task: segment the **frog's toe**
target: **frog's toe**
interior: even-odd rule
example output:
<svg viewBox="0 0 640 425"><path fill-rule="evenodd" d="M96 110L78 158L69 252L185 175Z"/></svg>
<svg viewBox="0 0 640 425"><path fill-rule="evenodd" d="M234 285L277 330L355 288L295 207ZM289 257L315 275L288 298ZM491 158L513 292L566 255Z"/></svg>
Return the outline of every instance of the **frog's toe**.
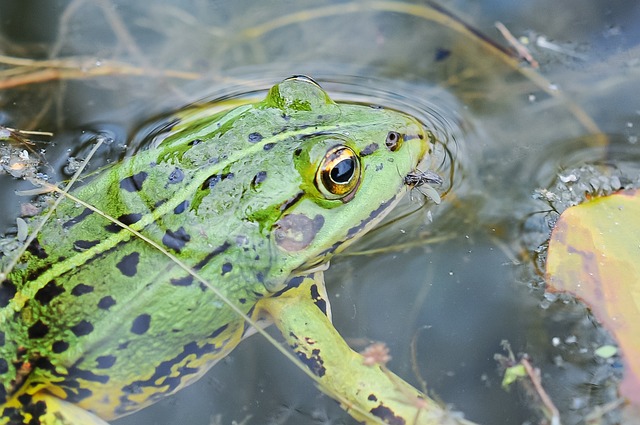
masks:
<svg viewBox="0 0 640 425"><path fill-rule="evenodd" d="M34 425L108 425L108 423L89 412L77 406L51 395L43 393L39 393L32 396L25 394L19 396L2 408L2 416L0 420L0 424L13 425L25 424Z"/></svg>

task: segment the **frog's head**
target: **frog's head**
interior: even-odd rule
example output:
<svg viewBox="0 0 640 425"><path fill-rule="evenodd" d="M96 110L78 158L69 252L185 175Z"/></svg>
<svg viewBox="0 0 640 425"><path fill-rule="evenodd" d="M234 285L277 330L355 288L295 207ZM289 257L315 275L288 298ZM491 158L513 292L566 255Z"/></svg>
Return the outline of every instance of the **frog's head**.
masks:
<svg viewBox="0 0 640 425"><path fill-rule="evenodd" d="M277 108L286 124L278 134L288 136L273 147L268 163L268 177L261 183L260 192L279 195L279 201L256 215L279 255L271 274L277 278L267 287L271 290L278 290L283 278L292 273L301 273L327 261L333 253L341 250L367 231L385 216L408 190L407 178L429 152L432 135L414 118L393 110L356 104L334 103L319 85L307 77L293 77L273 87L263 105L265 109Z"/></svg>

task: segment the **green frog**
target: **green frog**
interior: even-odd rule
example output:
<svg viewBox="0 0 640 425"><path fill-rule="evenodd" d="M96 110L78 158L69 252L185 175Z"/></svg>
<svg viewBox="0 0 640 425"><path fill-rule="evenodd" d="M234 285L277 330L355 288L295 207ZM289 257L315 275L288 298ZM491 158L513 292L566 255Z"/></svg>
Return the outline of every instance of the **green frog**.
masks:
<svg viewBox="0 0 640 425"><path fill-rule="evenodd" d="M429 423L441 408L386 369L382 363L352 352L332 326L322 273L331 258L378 223L411 187L421 183L417 166L428 154L434 136L416 119L393 110L358 104L335 103L313 79L298 75L273 86L264 100L222 112L184 114L171 122L168 136L160 143L96 173L61 202L0 285L0 424L98 424L136 411L194 382L257 327L274 321L293 352L324 392L337 399L356 419L371 423ZM239 313L253 319L249 324Z"/></svg>

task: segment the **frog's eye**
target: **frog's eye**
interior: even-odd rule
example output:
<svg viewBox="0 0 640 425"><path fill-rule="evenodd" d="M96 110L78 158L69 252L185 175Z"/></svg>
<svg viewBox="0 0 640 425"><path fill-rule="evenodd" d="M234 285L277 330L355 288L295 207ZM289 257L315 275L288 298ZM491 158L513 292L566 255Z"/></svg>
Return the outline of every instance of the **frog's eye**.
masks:
<svg viewBox="0 0 640 425"><path fill-rule="evenodd" d="M401 134L397 132L394 131L390 131L387 136L385 143L386 147L391 151L393 152L400 148L402 144L403 138Z"/></svg>
<svg viewBox="0 0 640 425"><path fill-rule="evenodd" d="M342 199L344 203L352 199L356 189L359 185L361 176L360 169L360 162L358 157L352 149L346 146L334 146L327 152L320 165L316 173L315 184L319 191L328 199Z"/></svg>

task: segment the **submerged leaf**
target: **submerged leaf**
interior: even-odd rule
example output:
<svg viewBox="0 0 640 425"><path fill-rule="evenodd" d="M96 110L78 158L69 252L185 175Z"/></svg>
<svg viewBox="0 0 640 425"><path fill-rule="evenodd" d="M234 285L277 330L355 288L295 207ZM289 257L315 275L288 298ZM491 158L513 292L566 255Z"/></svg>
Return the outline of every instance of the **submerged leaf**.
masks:
<svg viewBox="0 0 640 425"><path fill-rule="evenodd" d="M625 365L624 379L620 387L621 394L634 404L640 405L640 190L629 190L605 197L597 198L568 209L562 214L553 231L549 245L547 264L547 282L549 291L569 292L585 302L596 317L617 339Z"/></svg>
<svg viewBox="0 0 640 425"><path fill-rule="evenodd" d="M520 378L528 376L526 372L525 366L519 363L515 365L506 369L502 383L503 389L508 390L510 386Z"/></svg>
<svg viewBox="0 0 640 425"><path fill-rule="evenodd" d="M597 356L605 359L610 358L614 356L619 353L618 352L617 347L616 347L612 345L604 345L594 350L594 354Z"/></svg>

